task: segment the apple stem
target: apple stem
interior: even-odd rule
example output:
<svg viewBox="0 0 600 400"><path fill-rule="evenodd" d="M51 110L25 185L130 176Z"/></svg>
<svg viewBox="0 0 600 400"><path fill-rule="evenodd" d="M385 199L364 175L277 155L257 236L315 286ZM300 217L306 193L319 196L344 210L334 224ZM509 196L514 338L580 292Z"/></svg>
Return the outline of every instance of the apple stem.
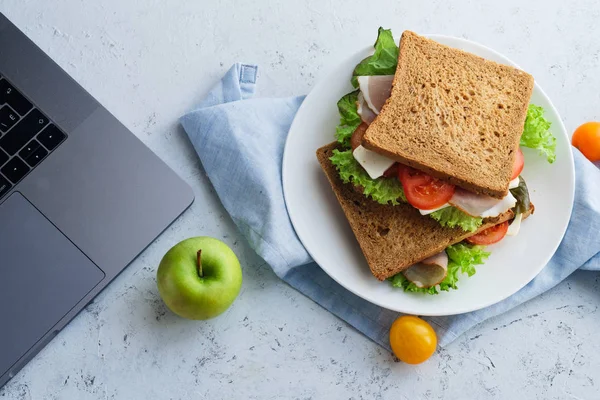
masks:
<svg viewBox="0 0 600 400"><path fill-rule="evenodd" d="M198 250L197 255L197 268L198 276L202 278L203 277L203 273L201 261L201 254L202 250Z"/></svg>

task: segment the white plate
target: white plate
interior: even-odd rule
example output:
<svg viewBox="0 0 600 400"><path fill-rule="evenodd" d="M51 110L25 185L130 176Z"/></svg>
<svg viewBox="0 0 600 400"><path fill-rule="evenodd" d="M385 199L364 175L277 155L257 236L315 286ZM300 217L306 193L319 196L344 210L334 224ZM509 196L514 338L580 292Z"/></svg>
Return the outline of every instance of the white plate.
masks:
<svg viewBox="0 0 600 400"><path fill-rule="evenodd" d="M318 148L333 141L335 128L339 121L336 103L345 94L353 90L349 82L354 66L373 51L372 47L366 47L341 62L315 86L302 105L290 129L283 158L283 185L288 212L298 236L312 257L330 277L355 294L373 303L391 310L418 315L452 315L476 310L496 303L515 293L533 279L549 261L562 239L570 218L574 196L574 166L567 133L557 111L539 85L535 84L531 102L545 108L547 119L552 122L551 130L557 139L557 160L551 165L533 150L523 149L526 161L523 175L528 184L532 201L535 205L535 215L523 223L519 236L506 238L498 244L488 247L492 254L486 263L478 267L474 277L462 276L458 284L460 289L433 296L405 292L373 277L355 238L328 182L316 159L315 153ZM486 47L464 39L438 35L427 35L438 42L474 53L487 59L510 65L516 65L504 56Z"/></svg>

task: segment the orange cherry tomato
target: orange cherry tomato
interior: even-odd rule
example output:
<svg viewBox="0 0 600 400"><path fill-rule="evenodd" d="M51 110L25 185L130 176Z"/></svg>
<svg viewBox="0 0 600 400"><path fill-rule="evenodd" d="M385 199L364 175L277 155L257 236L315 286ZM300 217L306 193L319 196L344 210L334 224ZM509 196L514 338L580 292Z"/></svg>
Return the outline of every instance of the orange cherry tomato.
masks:
<svg viewBox="0 0 600 400"><path fill-rule="evenodd" d="M576 129L572 138L572 145L580 150L586 158L593 162L600 161L600 122L587 122Z"/></svg>
<svg viewBox="0 0 600 400"><path fill-rule="evenodd" d="M395 356L402 361L409 364L419 364L427 360L435 352L437 345L437 336L430 324L420 318L413 316L402 316L395 320L390 330L390 344Z"/></svg>

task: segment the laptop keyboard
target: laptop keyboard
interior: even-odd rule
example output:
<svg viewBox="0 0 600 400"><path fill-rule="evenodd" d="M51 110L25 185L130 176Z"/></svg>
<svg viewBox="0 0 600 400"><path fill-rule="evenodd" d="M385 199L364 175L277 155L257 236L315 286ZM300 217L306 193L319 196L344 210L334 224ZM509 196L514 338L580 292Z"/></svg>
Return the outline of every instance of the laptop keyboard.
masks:
<svg viewBox="0 0 600 400"><path fill-rule="evenodd" d="M0 77L0 199L4 196L8 191L22 179L66 139L66 134L58 128L22 94L4 78Z"/></svg>

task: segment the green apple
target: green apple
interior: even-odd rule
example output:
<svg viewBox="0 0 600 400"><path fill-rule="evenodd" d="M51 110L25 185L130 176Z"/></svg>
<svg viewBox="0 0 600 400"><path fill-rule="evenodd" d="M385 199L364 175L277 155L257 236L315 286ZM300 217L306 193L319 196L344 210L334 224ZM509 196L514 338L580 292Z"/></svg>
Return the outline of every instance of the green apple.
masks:
<svg viewBox="0 0 600 400"><path fill-rule="evenodd" d="M234 301L239 294L242 283L242 270L238 259L233 251L222 241L209 237L193 237L185 240L177 244L168 251L161 261L157 273L157 280L159 292L164 302L173 312L182 317L195 320L206 320L217 316L225 311Z"/></svg>

